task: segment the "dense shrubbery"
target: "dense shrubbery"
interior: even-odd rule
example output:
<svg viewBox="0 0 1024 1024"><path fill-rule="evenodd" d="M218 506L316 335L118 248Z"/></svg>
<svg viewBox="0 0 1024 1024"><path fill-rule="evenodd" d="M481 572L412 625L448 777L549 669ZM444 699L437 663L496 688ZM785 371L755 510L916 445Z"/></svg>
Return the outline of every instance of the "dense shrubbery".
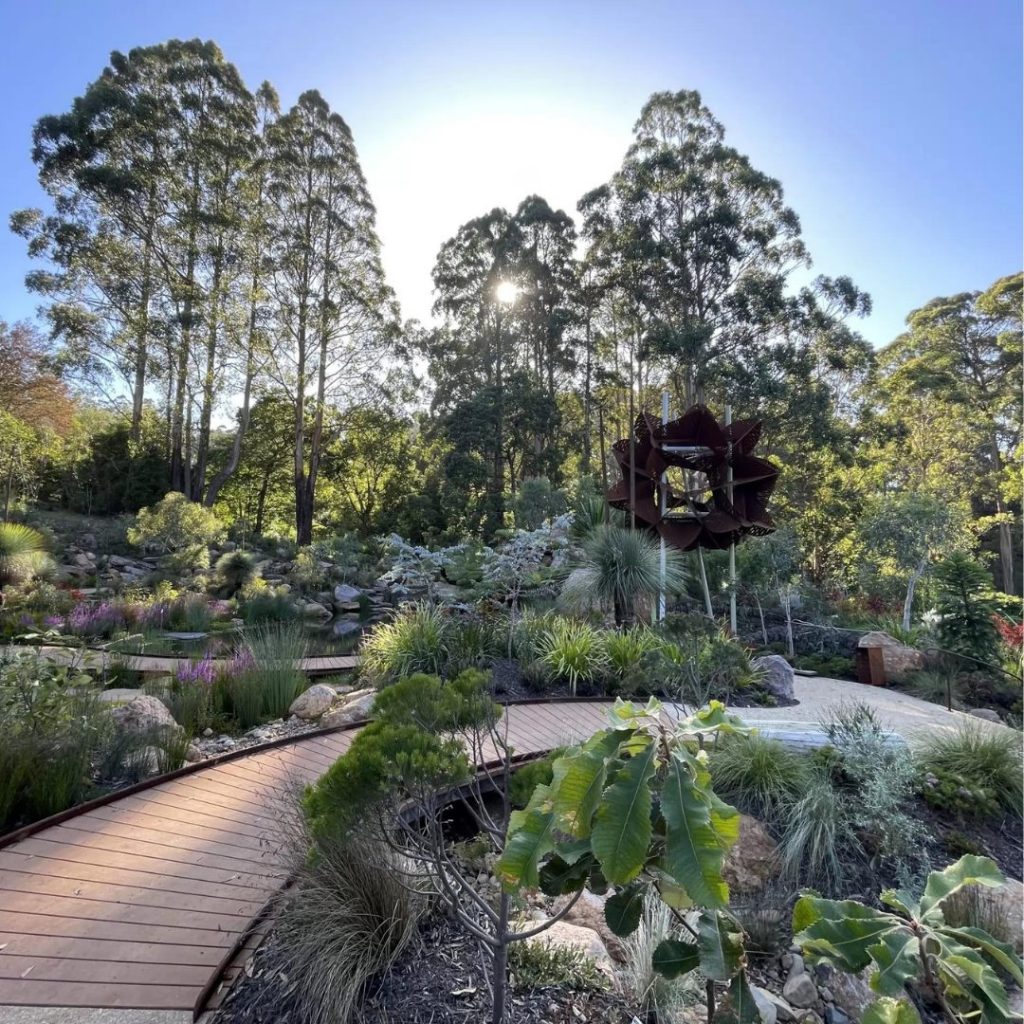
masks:
<svg viewBox="0 0 1024 1024"><path fill-rule="evenodd" d="M226 527L210 509L189 500L183 493L172 491L165 495L157 504L139 511L134 525L127 532L129 543L163 554L168 569L178 572L209 568L209 546L222 540L226 535Z"/></svg>

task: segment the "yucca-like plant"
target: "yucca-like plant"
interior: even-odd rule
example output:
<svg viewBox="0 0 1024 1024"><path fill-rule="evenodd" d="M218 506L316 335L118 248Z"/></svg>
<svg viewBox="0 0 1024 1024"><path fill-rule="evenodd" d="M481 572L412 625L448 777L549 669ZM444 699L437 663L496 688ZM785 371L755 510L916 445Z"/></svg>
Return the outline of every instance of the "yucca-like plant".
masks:
<svg viewBox="0 0 1024 1024"><path fill-rule="evenodd" d="M613 608L617 625L631 625L636 619L638 601L656 598L662 585L659 544L645 533L617 526L605 525L594 530L583 543L584 557L582 565L573 572L562 588L561 599L566 606L575 610L589 609L596 605ZM667 594L678 593L684 588L686 576L679 553L670 548L666 552L664 586Z"/></svg>
<svg viewBox="0 0 1024 1024"><path fill-rule="evenodd" d="M0 593L7 586L26 582L34 576L43 575L52 570L53 562L46 550L45 540L42 534L26 525L15 523L0 523Z"/></svg>
<svg viewBox="0 0 1024 1024"><path fill-rule="evenodd" d="M435 675L443 675L447 664L451 634L451 622L439 606L425 602L405 606L394 620L376 626L364 642L362 648L362 670L379 686L419 672Z"/></svg>
<svg viewBox="0 0 1024 1024"><path fill-rule="evenodd" d="M600 675L608 662L601 633L584 621L562 618L556 620L541 642L540 649L541 659L555 678L568 679L572 695L576 696L579 682L590 682Z"/></svg>

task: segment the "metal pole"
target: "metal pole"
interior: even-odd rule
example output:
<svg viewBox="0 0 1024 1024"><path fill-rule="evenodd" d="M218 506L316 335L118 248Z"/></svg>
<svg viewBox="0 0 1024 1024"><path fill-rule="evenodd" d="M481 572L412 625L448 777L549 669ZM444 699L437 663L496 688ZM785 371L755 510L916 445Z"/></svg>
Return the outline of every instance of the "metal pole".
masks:
<svg viewBox="0 0 1024 1024"><path fill-rule="evenodd" d="M662 535L659 542L660 555L660 580L657 619L662 622L666 616L666 582L667 568L666 541ZM663 520L667 510L667 470L663 470L660 479L660 516ZM667 424L669 416L669 393L663 390L662 399L661 421L663 425Z"/></svg>
<svg viewBox="0 0 1024 1024"><path fill-rule="evenodd" d="M730 545L729 552L730 617L730 631L733 636L737 635L736 567L736 545L734 539ZM730 439L728 449L727 478L727 495L731 510L733 503L733 488L732 443ZM732 422L732 405L727 405L725 411L725 423L728 427Z"/></svg>

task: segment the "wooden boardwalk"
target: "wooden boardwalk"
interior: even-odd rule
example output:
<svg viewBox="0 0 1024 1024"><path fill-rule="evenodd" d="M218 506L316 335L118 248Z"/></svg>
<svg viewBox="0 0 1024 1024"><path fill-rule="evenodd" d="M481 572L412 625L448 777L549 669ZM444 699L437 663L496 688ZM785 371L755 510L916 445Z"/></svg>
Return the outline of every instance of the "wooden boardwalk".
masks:
<svg viewBox="0 0 1024 1024"><path fill-rule="evenodd" d="M123 1008L201 1011L218 979L229 985L257 940L250 928L289 877L289 860L281 822L289 819L300 787L317 779L347 749L359 727L302 736L283 745L250 749L67 816L0 848L0 1006ZM581 739L605 724L606 701L511 704L507 709L508 735L517 755L535 753Z"/></svg>
<svg viewBox="0 0 1024 1024"><path fill-rule="evenodd" d="M165 655L138 655L117 653L88 648L67 647L55 645L29 646L11 646L15 652L33 653L57 664L70 666L86 670L104 671L117 665L144 674L174 674L180 666L190 665L190 658ZM353 671L358 667L360 659L358 655L327 655L307 657L299 660L296 667L307 675L322 675ZM227 663L228 659L213 659L214 663Z"/></svg>

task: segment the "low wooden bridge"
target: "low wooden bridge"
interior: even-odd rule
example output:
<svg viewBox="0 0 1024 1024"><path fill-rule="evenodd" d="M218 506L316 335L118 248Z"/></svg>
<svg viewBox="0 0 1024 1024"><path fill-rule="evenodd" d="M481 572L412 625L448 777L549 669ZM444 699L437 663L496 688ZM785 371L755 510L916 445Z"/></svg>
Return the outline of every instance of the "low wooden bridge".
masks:
<svg viewBox="0 0 1024 1024"><path fill-rule="evenodd" d="M280 823L290 817L300 787L319 778L348 748L360 725L316 733L225 755L63 813L0 839L0 1006L53 1007L200 1011L219 1002L261 939L263 914L290 875L287 840ZM514 703L506 708L508 735L517 755L537 753L580 740L605 724L606 701Z"/></svg>

